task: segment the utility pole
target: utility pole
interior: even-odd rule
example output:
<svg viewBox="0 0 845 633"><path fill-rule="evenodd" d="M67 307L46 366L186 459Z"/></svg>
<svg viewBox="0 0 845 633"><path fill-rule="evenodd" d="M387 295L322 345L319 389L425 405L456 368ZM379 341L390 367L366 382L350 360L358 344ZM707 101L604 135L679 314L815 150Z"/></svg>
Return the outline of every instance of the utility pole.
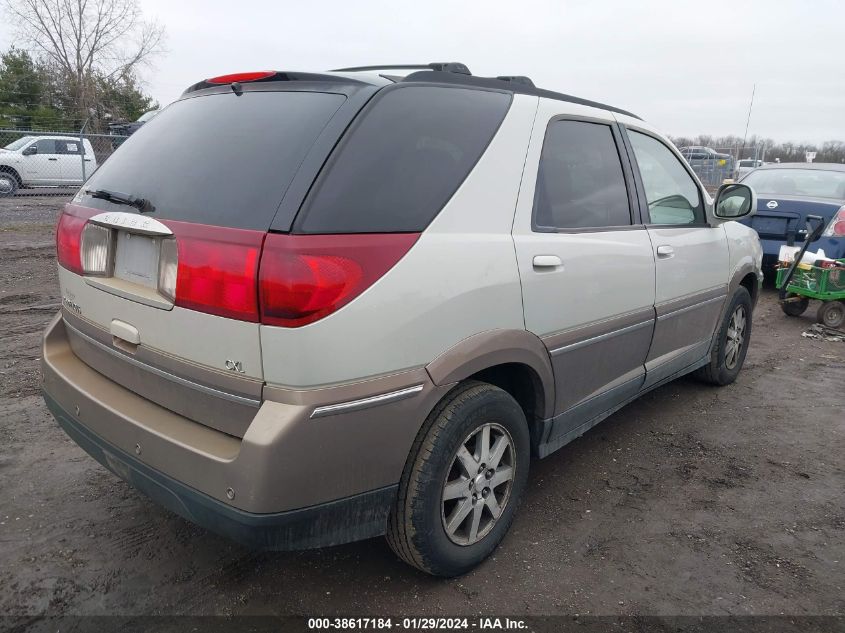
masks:
<svg viewBox="0 0 845 633"><path fill-rule="evenodd" d="M750 121L754 98L756 90L756 82L753 86L746 124L745 133L743 139L741 154L740 159L742 159L742 154L744 154L745 147Z"/></svg>

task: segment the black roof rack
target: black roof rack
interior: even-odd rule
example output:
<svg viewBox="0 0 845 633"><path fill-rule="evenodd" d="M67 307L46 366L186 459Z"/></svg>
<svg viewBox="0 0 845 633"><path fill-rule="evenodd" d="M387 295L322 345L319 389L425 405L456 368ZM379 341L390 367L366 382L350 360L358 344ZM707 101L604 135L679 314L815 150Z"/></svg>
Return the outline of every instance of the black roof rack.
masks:
<svg viewBox="0 0 845 633"><path fill-rule="evenodd" d="M529 86L534 87L535 85L531 79L526 76L497 76L496 79L502 81L517 83Z"/></svg>
<svg viewBox="0 0 845 633"><path fill-rule="evenodd" d="M402 82L442 83L505 90L517 94L525 94L569 102L610 111L639 119L640 117L628 111L601 103L553 91L537 88L529 78L521 76L512 76L491 78L457 74L450 72L441 72L430 70L422 70L410 74L403 78Z"/></svg>
<svg viewBox="0 0 845 633"><path fill-rule="evenodd" d="M440 63L418 64L407 64L377 65L353 67L335 69L329 72L354 72L396 69L419 70L428 70L440 72L448 72L468 75L472 74L465 64L458 62L442 62Z"/></svg>

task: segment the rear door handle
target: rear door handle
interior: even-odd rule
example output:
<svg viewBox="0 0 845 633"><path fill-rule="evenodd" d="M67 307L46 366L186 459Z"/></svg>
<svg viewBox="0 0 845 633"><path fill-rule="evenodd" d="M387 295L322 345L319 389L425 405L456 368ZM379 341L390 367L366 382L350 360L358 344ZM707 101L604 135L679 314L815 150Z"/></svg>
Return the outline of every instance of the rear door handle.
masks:
<svg viewBox="0 0 845 633"><path fill-rule="evenodd" d="M671 258L674 254L674 248L669 245L659 245L656 251L658 257L663 258Z"/></svg>
<svg viewBox="0 0 845 633"><path fill-rule="evenodd" d="M553 269L563 266L562 261L559 256L551 255L536 255L533 259L533 267L536 269Z"/></svg>
<svg viewBox="0 0 845 633"><path fill-rule="evenodd" d="M48 158L49 161L56 161L59 159L55 158Z"/></svg>

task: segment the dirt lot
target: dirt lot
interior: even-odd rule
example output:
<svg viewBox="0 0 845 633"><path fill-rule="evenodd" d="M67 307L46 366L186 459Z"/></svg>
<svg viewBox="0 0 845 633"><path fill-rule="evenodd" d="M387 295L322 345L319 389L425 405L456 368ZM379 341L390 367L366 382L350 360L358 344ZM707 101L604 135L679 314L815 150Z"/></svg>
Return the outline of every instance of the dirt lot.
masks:
<svg viewBox="0 0 845 633"><path fill-rule="evenodd" d="M479 614L845 614L845 414L845 345L801 338L812 318L789 319L780 312L771 289L765 293L755 315L753 343L738 383L718 390L684 378L651 393L551 457L534 465L526 498L509 536L491 560L464 578L445 581L427 577L399 563L381 539L318 551L291 553L253 553L194 526L152 504L89 458L58 429L39 396L39 333L58 306L52 230L60 198L0 200L0 355L0 615L68 614Z"/></svg>

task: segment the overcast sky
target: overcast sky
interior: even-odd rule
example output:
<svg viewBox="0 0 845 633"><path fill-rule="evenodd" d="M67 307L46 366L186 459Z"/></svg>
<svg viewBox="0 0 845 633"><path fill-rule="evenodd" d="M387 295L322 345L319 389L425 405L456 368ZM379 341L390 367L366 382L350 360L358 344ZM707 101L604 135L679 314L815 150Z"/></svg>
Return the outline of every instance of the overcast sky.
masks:
<svg viewBox="0 0 845 633"><path fill-rule="evenodd" d="M167 27L167 50L143 76L147 88L163 105L177 98L185 87L203 78L235 71L270 69L314 71L352 65L462 61L477 75L525 74L539 86L608 103L633 111L670 135L743 134L753 85L756 91L749 132L782 141L845 139L845 0L684 1L680 0L419 1L251 0L139 0L147 16L156 18ZM0 25L0 49L12 43L12 33Z"/></svg>

